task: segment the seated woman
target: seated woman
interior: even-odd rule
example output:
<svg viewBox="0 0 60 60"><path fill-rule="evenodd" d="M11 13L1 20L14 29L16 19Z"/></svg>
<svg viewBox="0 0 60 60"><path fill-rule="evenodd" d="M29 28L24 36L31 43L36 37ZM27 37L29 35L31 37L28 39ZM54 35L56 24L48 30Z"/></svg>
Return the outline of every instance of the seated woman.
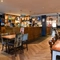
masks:
<svg viewBox="0 0 60 60"><path fill-rule="evenodd" d="M54 29L52 29L52 35L51 33L52 37L53 38L54 38L56 33L56 30Z"/></svg>
<svg viewBox="0 0 60 60"><path fill-rule="evenodd" d="M54 38L55 42L59 37L59 35L57 29L53 29L52 34L52 38Z"/></svg>

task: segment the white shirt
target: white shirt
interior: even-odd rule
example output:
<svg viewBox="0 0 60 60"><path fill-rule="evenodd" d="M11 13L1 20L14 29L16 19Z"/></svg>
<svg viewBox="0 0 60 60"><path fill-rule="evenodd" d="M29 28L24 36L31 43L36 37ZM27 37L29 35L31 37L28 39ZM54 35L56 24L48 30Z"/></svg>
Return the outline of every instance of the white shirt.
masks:
<svg viewBox="0 0 60 60"><path fill-rule="evenodd" d="M52 34L52 38L56 37L55 36L55 31L53 29Z"/></svg>

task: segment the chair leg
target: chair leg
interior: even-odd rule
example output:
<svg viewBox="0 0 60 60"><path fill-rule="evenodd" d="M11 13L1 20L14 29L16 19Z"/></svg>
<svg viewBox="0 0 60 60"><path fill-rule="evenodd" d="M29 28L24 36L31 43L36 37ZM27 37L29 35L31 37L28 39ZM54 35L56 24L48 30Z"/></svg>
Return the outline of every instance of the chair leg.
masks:
<svg viewBox="0 0 60 60"><path fill-rule="evenodd" d="M25 49L24 48L23 46L23 42L22 40L21 50Z"/></svg>
<svg viewBox="0 0 60 60"><path fill-rule="evenodd" d="M8 45L8 53L10 53L10 47Z"/></svg>
<svg viewBox="0 0 60 60"><path fill-rule="evenodd" d="M15 56L17 56L17 52L16 54L17 50L14 46L14 50Z"/></svg>
<svg viewBox="0 0 60 60"><path fill-rule="evenodd" d="M26 40L26 47L28 51L28 44Z"/></svg>
<svg viewBox="0 0 60 60"><path fill-rule="evenodd" d="M51 51L51 60L52 60L52 49Z"/></svg>
<svg viewBox="0 0 60 60"><path fill-rule="evenodd" d="M2 44L2 52L4 48L4 44Z"/></svg>

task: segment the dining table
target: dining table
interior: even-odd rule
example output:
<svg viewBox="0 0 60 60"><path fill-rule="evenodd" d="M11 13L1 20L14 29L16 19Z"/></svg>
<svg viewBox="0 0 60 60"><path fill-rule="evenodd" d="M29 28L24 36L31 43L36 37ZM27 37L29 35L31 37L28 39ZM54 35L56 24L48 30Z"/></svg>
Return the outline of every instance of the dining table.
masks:
<svg viewBox="0 0 60 60"><path fill-rule="evenodd" d="M11 34L13 35L7 35L1 36L2 38L6 40L6 53L8 49L7 48L7 43L15 38L16 34Z"/></svg>
<svg viewBox="0 0 60 60"><path fill-rule="evenodd" d="M57 56L60 56L60 39L58 39L52 47L52 60L57 60ZM59 60L60 60L60 59L59 58Z"/></svg>
<svg viewBox="0 0 60 60"><path fill-rule="evenodd" d="M14 34L10 35L1 36L3 37L1 38L11 39L15 38L16 35Z"/></svg>

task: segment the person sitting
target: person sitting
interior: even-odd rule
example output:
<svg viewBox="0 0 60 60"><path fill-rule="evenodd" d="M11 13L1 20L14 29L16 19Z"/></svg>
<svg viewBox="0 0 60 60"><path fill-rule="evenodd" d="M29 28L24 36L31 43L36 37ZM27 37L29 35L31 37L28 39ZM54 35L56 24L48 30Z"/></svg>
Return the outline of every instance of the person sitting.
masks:
<svg viewBox="0 0 60 60"><path fill-rule="evenodd" d="M54 38L56 33L56 30L54 29L52 29L52 38Z"/></svg>

